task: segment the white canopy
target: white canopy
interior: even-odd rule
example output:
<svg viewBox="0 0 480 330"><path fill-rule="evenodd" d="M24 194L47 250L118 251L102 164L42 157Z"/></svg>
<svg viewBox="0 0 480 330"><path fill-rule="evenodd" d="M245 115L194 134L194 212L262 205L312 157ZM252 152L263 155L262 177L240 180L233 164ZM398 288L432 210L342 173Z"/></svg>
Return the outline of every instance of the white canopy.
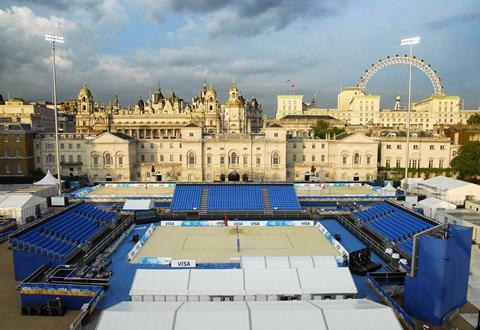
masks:
<svg viewBox="0 0 480 330"><path fill-rule="evenodd" d="M396 190L389 182L385 187L381 188L379 192L380 192L381 196L395 196L396 194Z"/></svg>
<svg viewBox="0 0 480 330"><path fill-rule="evenodd" d="M124 204L122 210L127 211L145 210L149 210L153 208L154 204L152 200L148 199L127 199Z"/></svg>
<svg viewBox="0 0 480 330"><path fill-rule="evenodd" d="M47 203L45 198L37 196L32 194L20 193L21 194L13 193L9 193L11 194L0 195L0 213L6 217L10 218L14 218L17 220L17 224L21 225L25 223L27 218L31 216L35 217L39 215L38 212L43 212L47 207Z"/></svg>
<svg viewBox="0 0 480 330"><path fill-rule="evenodd" d="M241 256L241 268L246 269L260 269L289 268L337 268L338 266L335 256Z"/></svg>
<svg viewBox="0 0 480 330"><path fill-rule="evenodd" d="M359 330L402 329L391 308L366 299L349 299L345 300L289 301L214 302L123 302L103 311L96 330L128 330L132 329L153 330L183 330L200 329L221 330L225 329L238 330L285 330L296 329L301 330L314 329Z"/></svg>
<svg viewBox="0 0 480 330"><path fill-rule="evenodd" d="M34 183L32 184L37 185L57 185L58 181L57 178L54 177L50 171L51 170L48 170L45 176L41 180Z"/></svg>

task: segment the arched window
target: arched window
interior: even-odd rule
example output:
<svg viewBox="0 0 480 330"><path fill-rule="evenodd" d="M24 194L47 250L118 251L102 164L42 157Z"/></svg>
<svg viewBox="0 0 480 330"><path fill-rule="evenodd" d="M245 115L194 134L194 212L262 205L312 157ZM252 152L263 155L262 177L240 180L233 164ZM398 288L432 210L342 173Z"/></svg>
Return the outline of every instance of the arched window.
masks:
<svg viewBox="0 0 480 330"><path fill-rule="evenodd" d="M209 108L209 110L213 110L213 105L210 105Z"/></svg>
<svg viewBox="0 0 480 330"><path fill-rule="evenodd" d="M353 159L353 164L355 165L359 165L360 163L360 155L357 153L355 153Z"/></svg>
<svg viewBox="0 0 480 330"><path fill-rule="evenodd" d="M195 160L196 162L195 155L193 152L189 152L187 155L187 165L195 165Z"/></svg>
<svg viewBox="0 0 480 330"><path fill-rule="evenodd" d="M53 162L53 155L52 154L48 154L47 157L47 162Z"/></svg>
<svg viewBox="0 0 480 330"><path fill-rule="evenodd" d="M231 152L230 156L229 157L229 164L238 164L238 157L236 153L237 152Z"/></svg>
<svg viewBox="0 0 480 330"><path fill-rule="evenodd" d="M123 165L123 155L119 154L118 156L117 154L117 165L118 167L122 167Z"/></svg>
<svg viewBox="0 0 480 330"><path fill-rule="evenodd" d="M272 155L272 165L279 165L280 163L280 157L278 152L273 152Z"/></svg>
<svg viewBox="0 0 480 330"><path fill-rule="evenodd" d="M112 158L110 154L108 153L107 152L104 156L104 165L107 166L111 166L112 162Z"/></svg>
<svg viewBox="0 0 480 330"><path fill-rule="evenodd" d="M98 155L94 154L93 156L92 154L92 167L96 168L97 166L98 168Z"/></svg>

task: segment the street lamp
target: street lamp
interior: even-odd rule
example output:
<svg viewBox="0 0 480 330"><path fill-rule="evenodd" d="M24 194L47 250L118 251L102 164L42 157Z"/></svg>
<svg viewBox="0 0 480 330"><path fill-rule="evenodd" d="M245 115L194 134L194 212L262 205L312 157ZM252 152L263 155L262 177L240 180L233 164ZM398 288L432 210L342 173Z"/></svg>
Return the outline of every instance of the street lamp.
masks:
<svg viewBox="0 0 480 330"><path fill-rule="evenodd" d="M64 39L60 36L53 35L47 34L49 35L45 35L45 40L52 43L53 61L52 65L53 69L53 94L54 104L55 126L55 132L56 154L56 159L58 187L58 195L61 196L61 180L60 169L59 148L58 125L57 97L56 92L56 79L55 56L55 43L64 43Z"/></svg>
<svg viewBox="0 0 480 330"><path fill-rule="evenodd" d="M407 190L408 185L407 182L408 178L409 156L410 133L411 101L412 72L413 49L413 45L419 44L421 38L417 36L416 37L406 38L401 40L401 46L409 46L409 73L408 96L408 101L407 118L406 127L407 125L406 135L406 139L405 170L405 174L404 190L406 196Z"/></svg>

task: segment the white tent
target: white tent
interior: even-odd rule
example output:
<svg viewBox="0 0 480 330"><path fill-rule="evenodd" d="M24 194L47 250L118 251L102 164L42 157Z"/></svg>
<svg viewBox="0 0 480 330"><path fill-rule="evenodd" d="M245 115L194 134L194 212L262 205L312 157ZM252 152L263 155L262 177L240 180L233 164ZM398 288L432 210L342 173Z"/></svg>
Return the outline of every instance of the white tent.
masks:
<svg viewBox="0 0 480 330"><path fill-rule="evenodd" d="M274 268L268 269L217 269L213 270L195 269L166 270L150 269L137 269L130 291L131 301L140 302L206 301L210 302L221 301L263 301L268 300L273 301L280 300L287 296L297 299L321 299L327 297L333 299L353 298L358 293L349 269L344 266L339 268L318 268L300 269L294 268L278 269Z"/></svg>
<svg viewBox="0 0 480 330"><path fill-rule="evenodd" d="M153 209L154 205L153 201L149 199L127 199L124 204L123 208L121 209L124 211L130 211L145 210L149 210Z"/></svg>
<svg viewBox="0 0 480 330"><path fill-rule="evenodd" d="M31 216L36 217L43 213L47 208L47 201L45 198L30 194L14 194L10 193L12 194L1 195L0 202L0 214L5 216L7 218L15 218L18 225L26 224L26 219Z"/></svg>
<svg viewBox="0 0 480 330"><path fill-rule="evenodd" d="M337 268L338 266L335 256L240 256L241 269L260 269L289 268Z"/></svg>
<svg viewBox="0 0 480 330"><path fill-rule="evenodd" d="M419 193L427 196L428 197L434 197L458 205L463 205L466 199L474 199L472 200L480 199L480 185L443 176L437 176L432 178L431 178L417 184Z"/></svg>
<svg viewBox="0 0 480 330"><path fill-rule="evenodd" d="M103 311L98 322L97 330L128 330L132 329L153 330L183 330L198 329L221 330L225 329L238 330L288 330L329 329L348 330L352 329L365 330L376 330L385 329L398 330L403 329L390 307L365 299L347 299L349 300L296 301L217 302L186 302L156 303L146 302L142 303L128 302L123 302Z"/></svg>
<svg viewBox="0 0 480 330"><path fill-rule="evenodd" d="M442 209L451 210L456 209L456 205L441 200L434 197L429 197L425 199L420 201L416 204L416 207L420 208L423 210L423 214L428 217L435 219L436 212L438 209Z"/></svg>
<svg viewBox="0 0 480 330"><path fill-rule="evenodd" d="M48 170L45 176L41 180L34 183L32 184L37 185L57 185L58 181L57 178L54 177L50 171L51 170Z"/></svg>
<svg viewBox="0 0 480 330"><path fill-rule="evenodd" d="M379 190L380 195L383 196L396 196L396 190L389 182L387 185Z"/></svg>

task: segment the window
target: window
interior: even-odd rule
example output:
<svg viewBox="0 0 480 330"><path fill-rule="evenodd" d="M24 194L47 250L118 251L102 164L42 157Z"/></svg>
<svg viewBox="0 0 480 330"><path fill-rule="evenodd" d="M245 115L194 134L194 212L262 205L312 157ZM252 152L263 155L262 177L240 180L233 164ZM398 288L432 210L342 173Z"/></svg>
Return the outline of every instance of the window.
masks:
<svg viewBox="0 0 480 330"><path fill-rule="evenodd" d="M73 163L73 155L69 155L69 163Z"/></svg>
<svg viewBox="0 0 480 330"><path fill-rule="evenodd" d="M305 162L306 158L306 156L304 155L302 155L302 161Z"/></svg>
<svg viewBox="0 0 480 330"><path fill-rule="evenodd" d="M312 162L315 162L315 155L312 155L311 158Z"/></svg>
<svg viewBox="0 0 480 330"><path fill-rule="evenodd" d="M312 149L315 149L316 147L314 143L312 143Z"/></svg>
<svg viewBox="0 0 480 330"><path fill-rule="evenodd" d="M71 143L68 144L68 149L72 149L73 148L73 144Z"/></svg>
<svg viewBox="0 0 480 330"><path fill-rule="evenodd" d="M387 168L390 168L390 160L386 160L386 164L385 164Z"/></svg>
<svg viewBox="0 0 480 330"><path fill-rule="evenodd" d="M81 155L77 155L77 162L80 163L81 161Z"/></svg>
<svg viewBox="0 0 480 330"><path fill-rule="evenodd" d="M140 145L141 149L144 149L144 143L141 143Z"/></svg>
<svg viewBox="0 0 480 330"><path fill-rule="evenodd" d="M367 156L366 159L366 164L369 165L371 164L371 156Z"/></svg>
<svg viewBox="0 0 480 330"><path fill-rule="evenodd" d="M413 145L413 149L416 150L420 149L419 148L419 146L417 145Z"/></svg>
<svg viewBox="0 0 480 330"><path fill-rule="evenodd" d="M397 145L397 150L401 150L402 149L402 145Z"/></svg>
<svg viewBox="0 0 480 330"><path fill-rule="evenodd" d="M256 165L261 165L261 158L260 157L256 157Z"/></svg>
<svg viewBox="0 0 480 330"><path fill-rule="evenodd" d="M154 162L154 157L155 159L154 154L151 154L150 157L150 161L153 162Z"/></svg>
<svg viewBox="0 0 480 330"><path fill-rule="evenodd" d="M230 155L229 160L229 164L238 164L238 158L236 152L232 152Z"/></svg>
<svg viewBox="0 0 480 330"><path fill-rule="evenodd" d="M435 149L434 145L430 145L429 148L430 150L434 150Z"/></svg>
<svg viewBox="0 0 480 330"><path fill-rule="evenodd" d="M396 168L400 168L401 166L401 161L402 160L398 159L396 161Z"/></svg>
<svg viewBox="0 0 480 330"><path fill-rule="evenodd" d="M196 162L195 156L196 155L192 152L189 152L187 156L187 165L195 165L195 160Z"/></svg>
<svg viewBox="0 0 480 330"><path fill-rule="evenodd" d="M441 159L440 158L438 167L441 169L443 168L443 163L445 162Z"/></svg>
<svg viewBox="0 0 480 330"><path fill-rule="evenodd" d="M19 143L20 141L20 136L18 135L16 135L16 142Z"/></svg>
<svg viewBox="0 0 480 330"><path fill-rule="evenodd" d="M391 149L391 145L389 144L387 144L386 147L386 149Z"/></svg>
<svg viewBox="0 0 480 330"><path fill-rule="evenodd" d="M189 137L193 137L194 135L193 131L192 133L191 131L189 134Z"/></svg>
<svg viewBox="0 0 480 330"><path fill-rule="evenodd" d="M4 135L4 137L3 141L5 142L9 142L9 138L8 135Z"/></svg>
<svg viewBox="0 0 480 330"><path fill-rule="evenodd" d="M78 143L77 145L77 149L80 149L80 144Z"/></svg>
<svg viewBox="0 0 480 330"><path fill-rule="evenodd" d="M169 146L169 148L173 148L173 143L170 143Z"/></svg>
<svg viewBox="0 0 480 330"><path fill-rule="evenodd" d="M275 153L272 153L272 165L279 165L280 163L280 157L278 153L277 152L273 152Z"/></svg>
<svg viewBox="0 0 480 330"><path fill-rule="evenodd" d="M60 149L64 149L64 143L61 143L60 145Z"/></svg>
<svg viewBox="0 0 480 330"><path fill-rule="evenodd" d="M150 145L151 150L152 149L154 149L154 144L152 142Z"/></svg>
<svg viewBox="0 0 480 330"><path fill-rule="evenodd" d="M321 155L321 161L324 162L325 160L325 155Z"/></svg>
<svg viewBox="0 0 480 330"><path fill-rule="evenodd" d="M4 155L5 157L9 157L9 150L7 149L4 150Z"/></svg>
<svg viewBox="0 0 480 330"><path fill-rule="evenodd" d="M359 165L360 163L360 155L357 153L355 153L353 159L353 164L355 165Z"/></svg>
<svg viewBox="0 0 480 330"><path fill-rule="evenodd" d="M428 168L431 169L433 168L433 161L431 158L429 161Z"/></svg>
<svg viewBox="0 0 480 330"><path fill-rule="evenodd" d="M172 156L171 154L169 158L171 162L174 160L173 154Z"/></svg>
<svg viewBox="0 0 480 330"><path fill-rule="evenodd" d="M322 143L321 146L322 150L323 149L325 148L325 144Z"/></svg>
<svg viewBox="0 0 480 330"><path fill-rule="evenodd" d="M223 165L225 164L225 157L224 156L220 156L220 164Z"/></svg>
<svg viewBox="0 0 480 330"><path fill-rule="evenodd" d="M278 137L278 133L274 133L274 137Z"/></svg>
<svg viewBox="0 0 480 330"><path fill-rule="evenodd" d="M5 164L5 173L10 173L10 168L9 164Z"/></svg>
<svg viewBox="0 0 480 330"><path fill-rule="evenodd" d="M294 161L295 163L296 159L296 154L293 154L292 157L292 161Z"/></svg>
<svg viewBox="0 0 480 330"><path fill-rule="evenodd" d="M17 165L17 173L20 174L22 173L22 166L21 165Z"/></svg>
<svg viewBox="0 0 480 330"><path fill-rule="evenodd" d="M93 155L93 159L92 157L93 162L93 166L94 168L98 167L98 157L97 155Z"/></svg>
<svg viewBox="0 0 480 330"><path fill-rule="evenodd" d="M345 165L347 164L347 158L348 157L344 156L342 158L342 164Z"/></svg>
<svg viewBox="0 0 480 330"><path fill-rule="evenodd" d="M445 145L441 145L440 148L440 150L445 150Z"/></svg>
<svg viewBox="0 0 480 330"><path fill-rule="evenodd" d="M141 154L141 162L145 162L145 155L143 154Z"/></svg>
<svg viewBox="0 0 480 330"><path fill-rule="evenodd" d="M293 149L296 149L296 143L293 144Z"/></svg>
<svg viewBox="0 0 480 330"><path fill-rule="evenodd" d="M207 156L207 165L211 165L211 156L209 156L211 155Z"/></svg>
<svg viewBox="0 0 480 330"><path fill-rule="evenodd" d="M105 166L110 166L112 163L112 159L110 154L108 153L106 153L104 157L104 162Z"/></svg>
<svg viewBox="0 0 480 330"><path fill-rule="evenodd" d="M164 155L160 155L160 161L163 162L164 160Z"/></svg>
<svg viewBox="0 0 480 330"><path fill-rule="evenodd" d="M21 157L21 150L20 149L16 149L16 155L17 157Z"/></svg>

